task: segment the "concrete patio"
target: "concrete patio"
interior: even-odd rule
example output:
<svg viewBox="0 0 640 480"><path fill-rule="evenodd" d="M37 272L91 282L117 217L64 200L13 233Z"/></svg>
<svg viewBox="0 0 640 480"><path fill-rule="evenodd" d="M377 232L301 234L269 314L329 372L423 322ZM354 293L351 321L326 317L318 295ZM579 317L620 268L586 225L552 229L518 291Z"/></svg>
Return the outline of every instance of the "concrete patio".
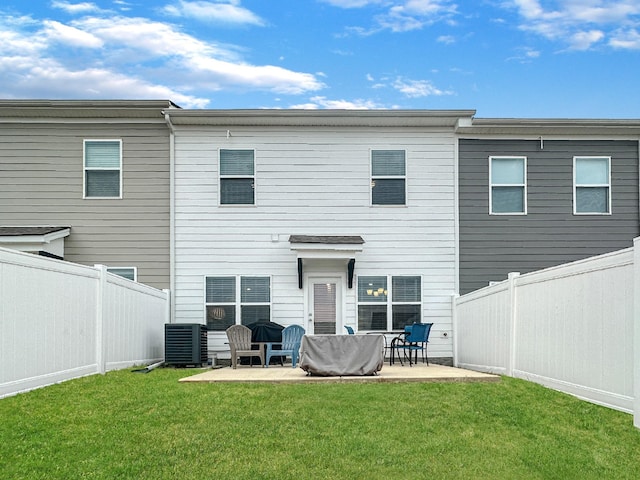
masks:
<svg viewBox="0 0 640 480"><path fill-rule="evenodd" d="M496 375L440 365L432 364L428 365L420 363L414 366L395 364L390 366L387 362L378 374L373 376L349 376L331 377L309 376L301 368L292 368L290 364L285 366L271 365L267 368L259 366L238 366L237 370L230 367L215 367L189 377L183 378L180 382L242 382L253 383L257 382L270 383L325 382L480 382L491 382L500 381L500 377Z"/></svg>

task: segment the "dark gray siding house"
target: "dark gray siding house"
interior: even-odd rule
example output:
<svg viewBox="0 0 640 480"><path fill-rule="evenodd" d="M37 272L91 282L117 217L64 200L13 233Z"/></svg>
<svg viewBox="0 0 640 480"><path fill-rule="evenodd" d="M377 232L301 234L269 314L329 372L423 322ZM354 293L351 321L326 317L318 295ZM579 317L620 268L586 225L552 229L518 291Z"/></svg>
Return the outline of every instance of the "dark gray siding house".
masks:
<svg viewBox="0 0 640 480"><path fill-rule="evenodd" d="M2 100L0 104L0 246L29 251L86 265L103 264L114 272L158 288L169 288L170 280L170 187L170 135L162 111L177 107L169 101L70 101Z"/></svg>
<svg viewBox="0 0 640 480"><path fill-rule="evenodd" d="M477 128L467 128L459 140L459 292L463 294L505 279L509 272L525 273L632 246L632 239L640 235L638 183L639 179L638 122L621 122L615 125L598 124L584 125L580 122L563 121L533 122L520 121L516 128L509 128L509 121L473 120Z"/></svg>

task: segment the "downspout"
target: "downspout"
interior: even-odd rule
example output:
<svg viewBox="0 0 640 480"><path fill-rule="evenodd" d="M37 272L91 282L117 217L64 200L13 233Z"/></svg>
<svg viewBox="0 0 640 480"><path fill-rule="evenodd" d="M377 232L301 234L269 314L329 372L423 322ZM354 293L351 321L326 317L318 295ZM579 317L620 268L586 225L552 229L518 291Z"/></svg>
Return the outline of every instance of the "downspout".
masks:
<svg viewBox="0 0 640 480"><path fill-rule="evenodd" d="M175 234L175 130L168 112L162 111L170 133L170 143L169 147L170 163L170 222L169 226L170 232L169 258L170 268L170 323L175 323Z"/></svg>

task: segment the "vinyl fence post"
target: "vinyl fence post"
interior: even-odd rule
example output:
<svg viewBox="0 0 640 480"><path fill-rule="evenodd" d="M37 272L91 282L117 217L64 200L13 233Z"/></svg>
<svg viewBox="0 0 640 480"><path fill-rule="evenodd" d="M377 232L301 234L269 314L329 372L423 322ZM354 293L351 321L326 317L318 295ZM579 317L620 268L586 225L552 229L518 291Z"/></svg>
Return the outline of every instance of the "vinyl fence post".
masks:
<svg viewBox="0 0 640 480"><path fill-rule="evenodd" d="M458 367L458 328L457 305L457 300L461 297L457 294L453 294L451 298L452 318L452 327L453 345L452 344L453 351L453 363L454 367Z"/></svg>
<svg viewBox="0 0 640 480"><path fill-rule="evenodd" d="M99 273L97 288L96 303L96 355L97 373L103 374L106 373L106 335L104 327L105 317L104 313L107 281L107 267L103 265L94 265Z"/></svg>
<svg viewBox="0 0 640 480"><path fill-rule="evenodd" d="M165 322L163 323L172 323L171 312L172 311L171 304L171 291L168 289L163 289L162 291L164 292L165 296L165 307L166 305L165 314Z"/></svg>
<svg viewBox="0 0 640 480"><path fill-rule="evenodd" d="M516 339L517 317L517 306L516 281L520 274L519 272L510 272L508 275L509 309L509 328L508 349L508 355L506 373L507 376L512 377L515 369L516 357Z"/></svg>
<svg viewBox="0 0 640 480"><path fill-rule="evenodd" d="M640 429L640 237L633 239L633 274L634 278L633 297L633 390L634 399L633 404L634 426Z"/></svg>

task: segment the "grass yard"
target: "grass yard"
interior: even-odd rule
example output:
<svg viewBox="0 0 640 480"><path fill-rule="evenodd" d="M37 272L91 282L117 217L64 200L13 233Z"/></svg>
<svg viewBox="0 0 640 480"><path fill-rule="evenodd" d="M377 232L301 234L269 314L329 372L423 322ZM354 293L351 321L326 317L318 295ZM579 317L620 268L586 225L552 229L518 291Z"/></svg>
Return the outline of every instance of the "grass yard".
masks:
<svg viewBox="0 0 640 480"><path fill-rule="evenodd" d="M143 374L122 371L88 377L0 400L0 478L7 479L298 479L561 479L640 479L640 431L635 429L630 415L593 405L525 381L507 378L495 383L248 384L180 384L177 379L200 371L166 368Z"/></svg>

